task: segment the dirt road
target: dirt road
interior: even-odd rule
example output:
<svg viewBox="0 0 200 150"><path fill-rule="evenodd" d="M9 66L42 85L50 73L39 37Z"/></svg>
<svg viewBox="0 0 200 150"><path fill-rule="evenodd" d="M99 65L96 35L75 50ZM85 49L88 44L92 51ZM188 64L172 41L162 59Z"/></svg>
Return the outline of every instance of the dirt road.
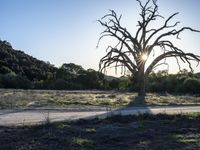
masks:
<svg viewBox="0 0 200 150"><path fill-rule="evenodd" d="M86 119L91 119L96 117L103 118L114 115L135 115L143 113L157 114L160 113L173 114L177 113L196 112L200 112L200 106L168 106L166 107L133 107L118 109L101 108L97 109L98 108L92 109L83 109L79 108L75 109L50 109L52 108L46 109L31 109L33 110L28 109L24 110L20 109L14 110L0 110L0 126L10 126L23 125L36 124L40 124L50 122L69 120Z"/></svg>

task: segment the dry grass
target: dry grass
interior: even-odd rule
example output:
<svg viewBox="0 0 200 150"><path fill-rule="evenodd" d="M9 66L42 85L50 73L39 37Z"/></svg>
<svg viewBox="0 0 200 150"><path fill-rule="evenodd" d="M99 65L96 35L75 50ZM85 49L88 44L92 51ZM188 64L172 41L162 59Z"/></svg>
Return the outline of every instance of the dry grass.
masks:
<svg viewBox="0 0 200 150"><path fill-rule="evenodd" d="M134 107L134 98L136 97L136 93L121 92L105 91L67 91L45 90L20 90L4 89L0 89L0 109L11 108L26 108L49 107L64 107L82 105L100 106L119 107L123 107L133 103ZM166 95L154 94L147 94L146 99L146 105L157 105L161 106L165 105L177 105L196 104L200 104L200 97L190 96L189 95L185 96Z"/></svg>

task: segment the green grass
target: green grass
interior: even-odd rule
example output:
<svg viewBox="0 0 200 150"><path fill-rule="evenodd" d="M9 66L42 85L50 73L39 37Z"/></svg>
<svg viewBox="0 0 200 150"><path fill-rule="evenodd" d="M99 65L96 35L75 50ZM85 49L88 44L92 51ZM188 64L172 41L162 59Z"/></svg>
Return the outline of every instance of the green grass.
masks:
<svg viewBox="0 0 200 150"><path fill-rule="evenodd" d="M200 138L200 136L196 134L176 134L178 135L174 135L174 139L175 138L177 142L182 143L197 143L199 138Z"/></svg>
<svg viewBox="0 0 200 150"><path fill-rule="evenodd" d="M16 90L4 89L0 89L0 109L11 108L25 108L48 107L65 107L82 105L97 106L121 107L124 107L128 105L137 106L135 100L137 93L120 92L98 91L67 91L45 90ZM167 94L165 95L148 93L145 100L146 101L145 105L157 106L180 105L196 104L200 104L200 97L191 96L187 95L183 96L179 95L173 95Z"/></svg>
<svg viewBox="0 0 200 150"><path fill-rule="evenodd" d="M58 122L54 124L57 129L59 129L70 128L70 125L66 124L62 122Z"/></svg>
<svg viewBox="0 0 200 150"><path fill-rule="evenodd" d="M69 149L70 150L99 150L103 149L116 150L143 149L166 150L173 149L178 150L191 149L200 149L199 140L200 142L200 113L191 113L187 114L165 115L166 114L151 115L145 114L138 116L115 116L104 119L82 120L74 122L58 122L45 125L14 127L0 127L0 149L5 150L28 150L33 149L52 150L56 149L63 150Z"/></svg>
<svg viewBox="0 0 200 150"><path fill-rule="evenodd" d="M91 140L86 139L82 138L74 137L73 139L72 137L71 145L74 146L83 147L87 147L90 146L88 147L94 146L94 142Z"/></svg>

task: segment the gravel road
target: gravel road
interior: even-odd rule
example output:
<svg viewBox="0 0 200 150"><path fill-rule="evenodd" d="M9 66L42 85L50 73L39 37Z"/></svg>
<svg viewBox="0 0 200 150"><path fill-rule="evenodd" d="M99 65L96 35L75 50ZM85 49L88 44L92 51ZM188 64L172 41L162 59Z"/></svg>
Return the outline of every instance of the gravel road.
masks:
<svg viewBox="0 0 200 150"><path fill-rule="evenodd" d="M90 108L84 109L79 108L73 109L58 109L54 108L36 109L26 109L4 110L0 110L0 126L16 126L21 125L40 124L49 122L62 121L68 120L68 121L80 119L91 119L96 117L103 118L114 115L137 115L143 113L157 114L160 113L173 114L177 113L196 112L200 112L200 106L167 106L165 107L131 107L119 109L101 108L94 108L88 109Z"/></svg>

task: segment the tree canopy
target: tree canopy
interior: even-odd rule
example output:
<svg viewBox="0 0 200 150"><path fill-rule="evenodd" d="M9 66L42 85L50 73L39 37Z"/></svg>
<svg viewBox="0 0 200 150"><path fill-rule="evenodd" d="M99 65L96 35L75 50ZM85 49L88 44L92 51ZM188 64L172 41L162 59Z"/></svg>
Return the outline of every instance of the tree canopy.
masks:
<svg viewBox="0 0 200 150"><path fill-rule="evenodd" d="M112 10L98 21L104 28L103 32L102 32L98 42L98 46L102 38L107 37L114 38L119 42L115 45L108 45L106 54L100 61L99 65L100 71L102 71L114 64L116 68L120 66L125 69L126 68L137 78L138 88L139 86L138 93L139 96L145 96L145 91L146 79L153 70L155 68L163 64L167 64L166 59L171 57L176 59L179 66L180 66L179 61L184 61L182 62L187 63L192 71L191 61L196 61L198 66L200 60L199 56L192 53L187 53L182 50L176 46L171 39L171 37L175 37L179 40L179 34L186 30L194 32L200 32L199 30L194 29L190 27L179 27L180 22L178 21L171 23L172 19L180 13L175 13L165 19L162 15L159 14L158 9L157 0L148 0L144 3L140 0L136 0L139 4L141 8L140 16L142 20L138 20L137 29L135 33L131 33L125 28L127 27L122 26L121 21L122 15L118 16L116 12ZM162 48L162 53L157 56L155 56L150 64L146 63L152 53L158 53L158 48ZM161 26L157 28L153 28L150 24L156 20ZM158 20L163 18L164 22L163 24Z"/></svg>

